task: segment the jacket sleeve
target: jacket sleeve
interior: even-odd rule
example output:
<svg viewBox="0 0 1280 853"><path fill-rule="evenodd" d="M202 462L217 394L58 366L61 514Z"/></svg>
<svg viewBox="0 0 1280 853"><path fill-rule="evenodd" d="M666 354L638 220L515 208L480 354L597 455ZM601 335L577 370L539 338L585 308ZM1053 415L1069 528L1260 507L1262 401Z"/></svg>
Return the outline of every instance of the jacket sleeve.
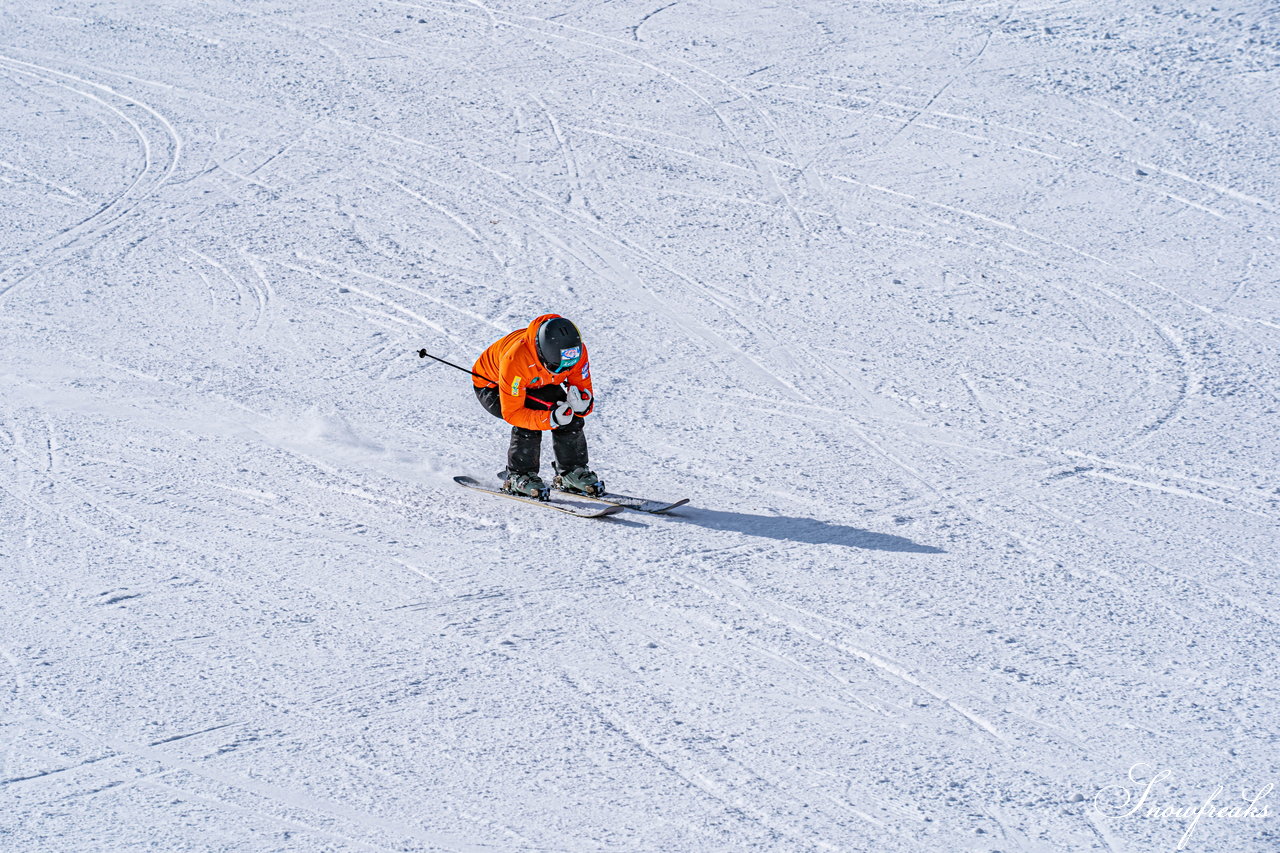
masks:
<svg viewBox="0 0 1280 853"><path fill-rule="evenodd" d="M531 430L551 430L551 410L542 408L526 408L526 377L519 375L518 368L514 367L515 359L507 358L501 362L499 374L499 395L503 419L512 425Z"/></svg>

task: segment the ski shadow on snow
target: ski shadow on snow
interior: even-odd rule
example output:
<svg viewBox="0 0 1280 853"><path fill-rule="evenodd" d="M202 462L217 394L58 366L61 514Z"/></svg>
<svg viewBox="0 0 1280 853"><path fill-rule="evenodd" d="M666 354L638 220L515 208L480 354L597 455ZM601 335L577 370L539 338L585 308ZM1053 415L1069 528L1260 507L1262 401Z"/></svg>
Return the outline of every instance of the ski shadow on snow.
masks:
<svg viewBox="0 0 1280 853"><path fill-rule="evenodd" d="M669 517L711 529L733 531L783 541L817 544L831 544L871 550L928 554L946 553L944 549L915 542L905 537L836 524L803 517L772 516L688 507L672 512Z"/></svg>

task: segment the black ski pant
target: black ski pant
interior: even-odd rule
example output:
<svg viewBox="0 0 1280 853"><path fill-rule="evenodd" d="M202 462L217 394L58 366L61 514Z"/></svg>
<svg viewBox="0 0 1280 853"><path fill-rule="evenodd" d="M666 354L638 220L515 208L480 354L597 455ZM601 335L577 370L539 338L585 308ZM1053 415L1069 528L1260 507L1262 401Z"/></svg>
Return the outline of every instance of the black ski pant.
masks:
<svg viewBox="0 0 1280 853"><path fill-rule="evenodd" d="M564 473L588 465L587 445L582 418L574 417L570 424L551 430L556 473ZM540 466L542 431L512 426L507 459L508 474L523 473L537 473ZM528 389L526 407L542 411L548 410L550 406L565 401L565 390L558 385ZM502 418L500 393L497 387L474 387L476 397L485 410L497 417Z"/></svg>

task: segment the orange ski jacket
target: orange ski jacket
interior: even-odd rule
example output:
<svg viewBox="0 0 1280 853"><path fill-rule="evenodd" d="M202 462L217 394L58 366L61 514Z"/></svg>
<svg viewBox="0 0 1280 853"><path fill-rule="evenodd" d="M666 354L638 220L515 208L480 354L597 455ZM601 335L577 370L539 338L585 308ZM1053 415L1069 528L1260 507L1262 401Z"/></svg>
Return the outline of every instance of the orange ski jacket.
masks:
<svg viewBox="0 0 1280 853"><path fill-rule="evenodd" d="M504 420L512 425L532 430L548 430L553 428L550 409L526 407L526 390L558 385L566 381L571 385L589 392L594 400L587 347L583 345L581 359L571 368L561 373L551 373L541 362L536 351L536 334L541 324L560 315L544 314L534 319L528 326L509 333L488 347L473 364L473 384L477 387L494 387L494 383L478 377L496 380ZM595 403L581 417L590 414Z"/></svg>

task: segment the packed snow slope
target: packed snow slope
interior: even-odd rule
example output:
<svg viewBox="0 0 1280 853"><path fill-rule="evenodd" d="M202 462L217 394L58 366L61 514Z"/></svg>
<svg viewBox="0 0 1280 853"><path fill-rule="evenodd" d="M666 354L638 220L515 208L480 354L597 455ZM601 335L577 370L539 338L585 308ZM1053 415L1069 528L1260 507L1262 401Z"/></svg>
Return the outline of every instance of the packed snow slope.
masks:
<svg viewBox="0 0 1280 853"><path fill-rule="evenodd" d="M1149 807L1238 806L1193 825L1185 850L1260 851L1280 845L1277 793L1244 815L1245 800L1280 780L1280 429L1280 17L1271 3L718 1L78 2L7 3L0 12L0 848L7 850L529 850L1172 851L1191 822L1150 816ZM503 463L508 430L477 405L467 376L416 357L418 347L467 365L489 342L548 310L574 318L589 344L599 407L587 424L593 465L618 492L693 501L672 517L571 518L457 488L455 473L490 480ZM1122 795L1156 779L1142 811L1126 815Z"/></svg>

